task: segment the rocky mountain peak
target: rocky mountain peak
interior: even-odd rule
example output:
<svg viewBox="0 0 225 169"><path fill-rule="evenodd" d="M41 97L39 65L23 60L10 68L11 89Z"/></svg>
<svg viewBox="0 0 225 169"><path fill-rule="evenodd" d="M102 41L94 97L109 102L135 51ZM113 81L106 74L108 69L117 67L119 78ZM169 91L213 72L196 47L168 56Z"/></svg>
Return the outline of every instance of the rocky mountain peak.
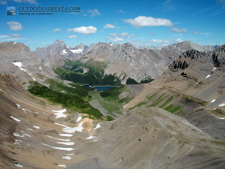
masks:
<svg viewBox="0 0 225 169"><path fill-rule="evenodd" d="M122 47L129 48L134 47L131 43L127 42L126 44L125 42L122 46Z"/></svg>
<svg viewBox="0 0 225 169"><path fill-rule="evenodd" d="M198 61L204 61L202 60L209 62L212 60L208 57L207 56L205 52L201 52L193 49L191 50L189 50L181 54L176 60L171 63L169 67L171 67L169 68L175 70L180 69L184 69L182 70L186 69L193 60Z"/></svg>
<svg viewBox="0 0 225 169"><path fill-rule="evenodd" d="M218 67L223 67L225 64L225 45L223 45L221 46L215 50L216 51L211 52L211 56L213 60L215 66Z"/></svg>
<svg viewBox="0 0 225 169"><path fill-rule="evenodd" d="M74 48L76 49L83 49L88 47L88 46L81 43Z"/></svg>
<svg viewBox="0 0 225 169"><path fill-rule="evenodd" d="M67 44L66 46L65 42L62 42L64 41L57 39L59 40L56 40L52 45L48 45L54 48L58 48L65 49L67 48Z"/></svg>
<svg viewBox="0 0 225 169"><path fill-rule="evenodd" d="M30 48L29 47L24 45L23 43L11 42L2 42L4 43L0 43L0 52L5 52L9 51L13 53L18 52L30 52Z"/></svg>
<svg viewBox="0 0 225 169"><path fill-rule="evenodd" d="M225 53L225 45L223 45L219 47L214 51L218 52Z"/></svg>
<svg viewBox="0 0 225 169"><path fill-rule="evenodd" d="M60 39L56 40L53 44L60 45L65 45L65 43L61 40Z"/></svg>
<svg viewBox="0 0 225 169"><path fill-rule="evenodd" d="M221 66L225 65L225 45L222 45L214 51L210 52L204 52L192 49L193 50L189 50L181 54L176 60L171 63L169 67L174 70L181 69L186 69L189 65L194 63L195 62L199 62L203 63L212 64L216 67L223 67Z"/></svg>
<svg viewBox="0 0 225 169"><path fill-rule="evenodd" d="M166 47L161 50L161 52L165 55L174 59L176 59L178 57L183 53L189 50L193 50L192 49L203 52L204 51L206 51L206 49L199 45L193 42L189 41L184 41L182 42L173 44Z"/></svg>
<svg viewBox="0 0 225 169"><path fill-rule="evenodd" d="M94 46L108 46L108 43L104 42L99 42Z"/></svg>

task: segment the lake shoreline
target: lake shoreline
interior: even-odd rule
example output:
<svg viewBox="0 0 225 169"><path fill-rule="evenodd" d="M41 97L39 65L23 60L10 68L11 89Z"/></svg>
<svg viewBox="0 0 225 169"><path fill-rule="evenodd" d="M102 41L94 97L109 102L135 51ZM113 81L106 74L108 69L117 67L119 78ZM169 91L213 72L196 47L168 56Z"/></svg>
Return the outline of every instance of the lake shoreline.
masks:
<svg viewBox="0 0 225 169"><path fill-rule="evenodd" d="M113 87L122 87L124 86L120 86L106 85L100 85L92 86L88 84L83 84L79 86L88 86L92 88L97 87L110 87L108 86Z"/></svg>
<svg viewBox="0 0 225 169"><path fill-rule="evenodd" d="M111 88L114 88L115 86L106 85L104 86L91 86L87 84L82 84L84 85L80 85L82 86L95 89L96 90L101 91L105 91Z"/></svg>

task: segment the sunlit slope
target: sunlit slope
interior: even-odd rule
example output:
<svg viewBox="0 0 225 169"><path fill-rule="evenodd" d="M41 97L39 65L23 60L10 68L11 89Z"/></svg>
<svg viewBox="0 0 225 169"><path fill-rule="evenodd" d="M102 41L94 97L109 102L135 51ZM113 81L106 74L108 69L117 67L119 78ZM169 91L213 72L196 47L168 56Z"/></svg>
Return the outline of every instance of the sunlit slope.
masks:
<svg viewBox="0 0 225 169"><path fill-rule="evenodd" d="M225 115L224 111L225 101L225 92L224 63L224 46L222 46L215 51L206 53L192 50L184 53L175 61L170 66L161 76L151 83L143 85L142 89L129 103L124 106L125 110L133 109L137 107L158 107L180 116L185 117L188 121L214 136L214 137L225 140L225 135L223 135L224 125L224 120Z"/></svg>

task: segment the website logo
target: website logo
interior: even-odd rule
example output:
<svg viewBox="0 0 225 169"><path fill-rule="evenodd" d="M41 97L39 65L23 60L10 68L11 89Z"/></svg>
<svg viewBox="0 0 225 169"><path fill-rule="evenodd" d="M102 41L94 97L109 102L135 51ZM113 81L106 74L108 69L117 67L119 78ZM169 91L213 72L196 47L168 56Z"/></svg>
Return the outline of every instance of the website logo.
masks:
<svg viewBox="0 0 225 169"><path fill-rule="evenodd" d="M8 6L6 7L7 15L16 15L16 7L14 6Z"/></svg>

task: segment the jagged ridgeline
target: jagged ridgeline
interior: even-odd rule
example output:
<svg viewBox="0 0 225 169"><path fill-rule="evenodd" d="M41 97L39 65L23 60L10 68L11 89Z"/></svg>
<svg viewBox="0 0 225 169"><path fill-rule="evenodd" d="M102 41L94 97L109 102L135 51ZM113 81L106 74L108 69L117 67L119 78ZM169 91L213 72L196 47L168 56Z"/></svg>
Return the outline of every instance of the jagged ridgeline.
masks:
<svg viewBox="0 0 225 169"><path fill-rule="evenodd" d="M115 75L117 74L104 74L104 69L106 68L107 64L108 63L96 61L91 60L86 63L83 63L78 60L77 61L65 60L64 59L64 64L62 67L58 67L54 70L56 74L58 74L59 77L64 80L68 80L79 84L100 85L108 85L121 86L121 82L120 78Z"/></svg>

